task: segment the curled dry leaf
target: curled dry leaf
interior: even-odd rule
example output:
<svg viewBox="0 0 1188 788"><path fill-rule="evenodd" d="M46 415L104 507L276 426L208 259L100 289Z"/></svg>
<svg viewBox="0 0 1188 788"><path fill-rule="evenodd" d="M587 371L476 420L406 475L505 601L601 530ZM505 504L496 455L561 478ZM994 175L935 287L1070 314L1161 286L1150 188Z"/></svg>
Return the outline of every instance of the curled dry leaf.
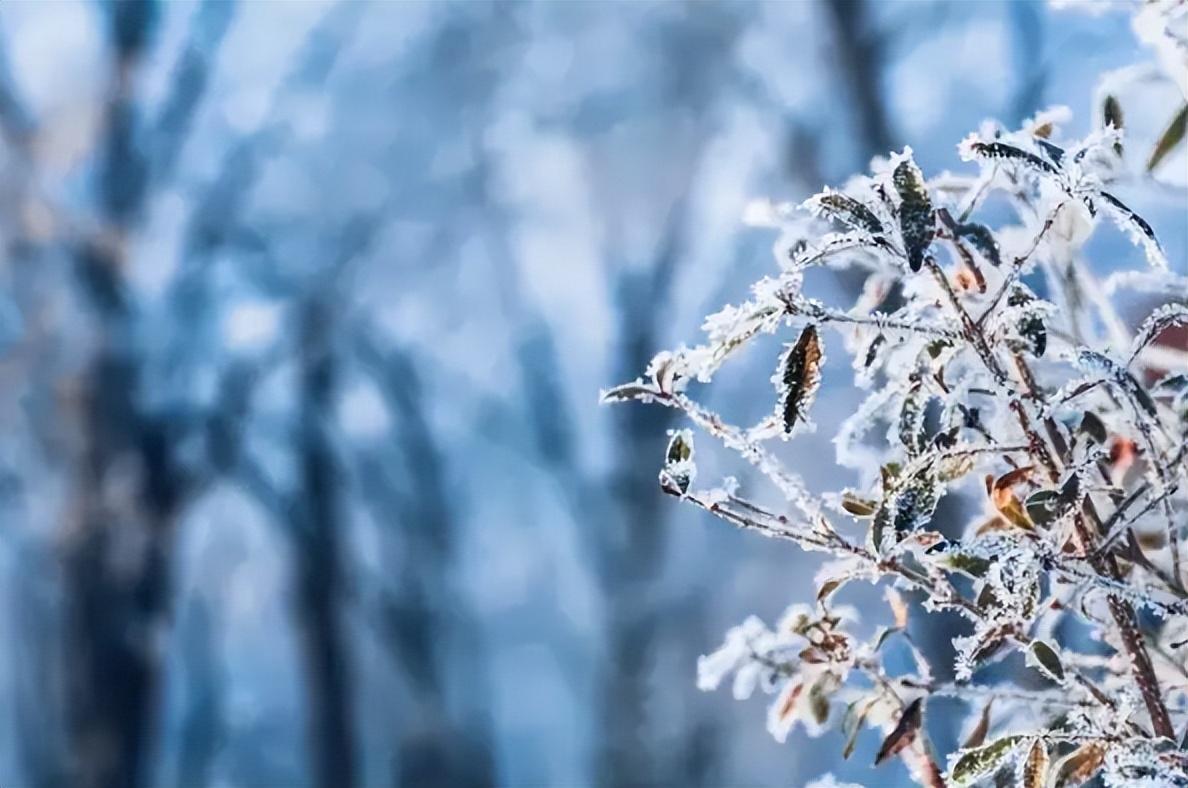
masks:
<svg viewBox="0 0 1188 788"><path fill-rule="evenodd" d="M1015 495L1013 488L1027 479L1034 470L1034 466L1026 466L1012 470L995 480L992 476L987 476L987 490L992 502L999 513L1011 524L1021 529L1028 530L1033 530L1034 526L1019 498Z"/></svg>

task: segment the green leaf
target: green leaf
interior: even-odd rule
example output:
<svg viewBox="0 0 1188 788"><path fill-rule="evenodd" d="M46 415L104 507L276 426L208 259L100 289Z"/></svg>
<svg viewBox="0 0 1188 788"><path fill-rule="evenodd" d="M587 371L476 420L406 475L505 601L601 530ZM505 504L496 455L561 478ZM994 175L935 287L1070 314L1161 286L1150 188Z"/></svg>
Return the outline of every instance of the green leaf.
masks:
<svg viewBox="0 0 1188 788"><path fill-rule="evenodd" d="M863 230L875 235L882 235L884 230L876 215L864 204L848 195L838 192L829 191L818 196L812 200L821 213L854 229Z"/></svg>
<svg viewBox="0 0 1188 788"><path fill-rule="evenodd" d="M912 271L919 271L923 263L924 255L935 235L935 214L920 171L913 161L908 158L898 164L892 175L893 184L901 199L899 215L901 232L909 265Z"/></svg>
<svg viewBox="0 0 1188 788"><path fill-rule="evenodd" d="M966 751L958 758L951 771L950 783L955 786L970 785L999 768L1020 742L1028 737L1020 735L1004 736L981 747Z"/></svg>
<svg viewBox="0 0 1188 788"><path fill-rule="evenodd" d="M1059 683L1064 681L1065 675L1061 659L1054 649L1042 640L1033 640L1029 647L1027 663L1036 667L1047 677Z"/></svg>

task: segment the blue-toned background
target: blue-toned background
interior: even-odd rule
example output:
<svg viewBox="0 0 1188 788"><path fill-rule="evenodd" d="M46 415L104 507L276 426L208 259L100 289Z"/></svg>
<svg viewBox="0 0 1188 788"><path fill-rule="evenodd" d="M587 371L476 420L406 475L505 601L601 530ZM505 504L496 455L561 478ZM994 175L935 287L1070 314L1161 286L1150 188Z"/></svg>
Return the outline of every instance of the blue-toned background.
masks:
<svg viewBox="0 0 1188 788"><path fill-rule="evenodd" d="M865 167L870 157L910 144L928 174L959 165L955 144L988 116L1012 124L1054 102L1074 109L1073 131L1091 129L1096 74L1143 58L1122 12L1095 16L1029 2L805 0L798 2L69 2L0 4L0 786L62 786L799 785L838 765L839 735L774 743L764 730L764 702L696 691L695 661L749 612L773 620L790 601L811 598L812 561L791 547L737 533L660 495L654 479L672 414L639 407L599 408L598 388L635 377L657 349L696 339L701 319L772 268L772 234L739 222L751 197L798 200ZM828 429L856 403L839 350L818 409L822 430L788 447L790 462L816 487L839 485ZM723 376L710 402L739 418L765 409L772 358L754 352ZM1171 249L1184 249L1183 211L1155 194L1133 196ZM907 780L899 763L868 771L878 740L868 733L840 776L889 785ZM823 298L850 299L858 282L825 274L814 286ZM942 708L931 719L939 745L952 747L958 734ZM1111 239L1120 261L1141 258L1122 238ZM722 457L705 472L743 472Z"/></svg>

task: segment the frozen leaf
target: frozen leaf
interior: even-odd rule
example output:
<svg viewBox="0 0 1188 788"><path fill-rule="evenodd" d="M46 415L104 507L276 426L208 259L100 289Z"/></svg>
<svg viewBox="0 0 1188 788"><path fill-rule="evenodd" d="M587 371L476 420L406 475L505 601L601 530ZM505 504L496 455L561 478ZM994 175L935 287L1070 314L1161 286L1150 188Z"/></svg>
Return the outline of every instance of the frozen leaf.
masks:
<svg viewBox="0 0 1188 788"><path fill-rule="evenodd" d="M877 511L878 507L878 503L858 496L851 492L846 492L843 496L841 502L842 508L848 513L860 518L865 518L873 516Z"/></svg>
<svg viewBox="0 0 1188 788"><path fill-rule="evenodd" d="M797 716L797 710L805 691L805 684L799 680L794 680L787 683L770 707L768 719L768 731L776 741L781 743L785 742L788 734L795 724Z"/></svg>
<svg viewBox="0 0 1188 788"><path fill-rule="evenodd" d="M898 438L911 458L923 451L926 439L924 429L925 407L927 400L927 394L923 388L920 375L913 375L907 391L904 396L898 423Z"/></svg>
<svg viewBox="0 0 1188 788"><path fill-rule="evenodd" d="M1002 263L998 244L991 230L986 226L974 223L957 224L956 234L961 238L970 242L983 257L995 267L999 267Z"/></svg>
<svg viewBox="0 0 1188 788"><path fill-rule="evenodd" d="M639 400L648 401L662 394L656 387L638 380L631 383L623 384L604 390L600 394L600 402L605 403Z"/></svg>
<svg viewBox="0 0 1188 788"><path fill-rule="evenodd" d="M1162 247L1157 239L1153 229L1148 222L1110 193L1102 191L1097 193L1107 206L1106 214L1126 232L1133 242L1143 248L1150 265L1157 269L1168 269L1168 262Z"/></svg>
<svg viewBox="0 0 1188 788"><path fill-rule="evenodd" d="M776 379L777 389L781 396L780 412L784 435L791 434L796 422L803 419L815 396L821 382L821 366L824 358L816 327L808 324L802 332L796 343L789 347L781 363L781 371Z"/></svg>
<svg viewBox="0 0 1188 788"><path fill-rule="evenodd" d="M847 737L842 754L843 759L849 759L857 742L858 735L865 720L872 707L879 702L879 698L876 696L868 699L864 698L854 701L848 706L842 722L842 731Z"/></svg>
<svg viewBox="0 0 1188 788"><path fill-rule="evenodd" d="M962 752L957 759L950 772L950 783L955 786L963 786L970 785L998 769L1026 737L1019 735L1013 735L1000 738L980 747Z"/></svg>
<svg viewBox="0 0 1188 788"><path fill-rule="evenodd" d="M693 459L694 450L692 432L687 429L673 431L666 452L666 460L660 474L660 484L665 491L678 495L685 495L696 476L697 469Z"/></svg>
<svg viewBox="0 0 1188 788"><path fill-rule="evenodd" d="M905 481L896 480L888 494L884 498L875 516L871 532L872 542L876 551L881 552L886 548L890 540L898 541L908 534L923 527L931 518L941 495L941 488L934 474L934 466L927 466Z"/></svg>
<svg viewBox="0 0 1188 788"><path fill-rule="evenodd" d="M876 756L875 762L876 766L895 756L907 747L911 745L918 735L922 722L923 706L921 698L917 698L905 708L892 732L884 739Z"/></svg>
<svg viewBox="0 0 1188 788"><path fill-rule="evenodd" d="M935 217L930 199L923 181L923 177L915 163L911 160L910 155L896 166L893 175L893 184L900 198L899 218L901 232L909 265L912 271L917 271L921 268L925 254L935 235Z"/></svg>
<svg viewBox="0 0 1188 788"><path fill-rule="evenodd" d="M1012 162L1049 175L1057 175L1058 171L1054 165L1040 158L1034 154L1012 145L997 141L985 142L973 137L962 144L962 153L968 158L980 158Z"/></svg>
<svg viewBox="0 0 1188 788"><path fill-rule="evenodd" d="M1064 681L1065 674L1062 662L1059 656L1053 648L1042 640L1033 640L1029 646L1027 660L1028 664L1038 668L1047 677L1060 684Z"/></svg>
<svg viewBox="0 0 1188 788"><path fill-rule="evenodd" d="M1188 325L1188 306L1181 304L1168 304L1159 308L1146 319L1134 340L1131 347L1130 359L1133 360L1149 344L1158 338L1163 332L1172 327Z"/></svg>
<svg viewBox="0 0 1188 788"><path fill-rule="evenodd" d="M876 235L882 235L884 230L877 216L863 203L846 194L826 189L823 193L816 195L805 202L805 207L814 213L840 222L855 230L861 230Z"/></svg>
<svg viewBox="0 0 1188 788"><path fill-rule="evenodd" d="M1034 311L1024 311L1018 323L1017 328L1019 334L1027 343L1027 349L1037 358L1043 356L1047 345L1047 330L1042 317ZM1015 285L1007 299L1007 305L1014 307L1025 307L1035 302L1034 298L1024 287Z"/></svg>

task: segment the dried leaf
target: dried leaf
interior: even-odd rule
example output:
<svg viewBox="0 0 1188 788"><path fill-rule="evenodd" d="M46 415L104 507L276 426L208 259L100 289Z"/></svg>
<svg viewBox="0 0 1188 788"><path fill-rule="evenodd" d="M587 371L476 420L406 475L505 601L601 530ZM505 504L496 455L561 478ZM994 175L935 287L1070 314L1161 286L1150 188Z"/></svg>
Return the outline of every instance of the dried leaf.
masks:
<svg viewBox="0 0 1188 788"><path fill-rule="evenodd" d="M1027 478L1033 470L1033 466L1027 466L1010 471L988 486L991 499L995 507L1007 521L1019 528L1026 530L1033 530L1034 526L1018 497L1014 493L1012 488Z"/></svg>
<svg viewBox="0 0 1188 788"><path fill-rule="evenodd" d="M797 420L801 420L811 404L820 385L820 368L824 357L816 328L810 324L802 332L796 343L790 347L782 362L778 388L782 396L780 409L784 433L791 434Z"/></svg>
<svg viewBox="0 0 1188 788"><path fill-rule="evenodd" d="M901 594L894 587L886 586L884 595L886 600L892 611L894 625L896 629L906 629L908 621L908 615L909 609Z"/></svg>
<svg viewBox="0 0 1188 788"><path fill-rule="evenodd" d="M983 707L978 722L974 727L970 734L961 746L962 749L969 749L982 746L989 731L990 721L990 714L993 701L992 697Z"/></svg>
<svg viewBox="0 0 1188 788"><path fill-rule="evenodd" d="M969 241L986 260L996 267L1001 266L1001 257L997 242L991 230L983 225L975 223L957 224L955 232L959 237Z"/></svg>
<svg viewBox="0 0 1188 788"><path fill-rule="evenodd" d="M1188 104L1185 104L1175 115L1158 140L1148 160L1146 167L1147 171L1151 173L1162 162L1164 158L1182 142L1188 129Z"/></svg>
<svg viewBox="0 0 1188 788"><path fill-rule="evenodd" d="M854 493L848 491L842 495L841 504L842 508L848 513L856 517L865 518L873 516L877 511L878 507L878 503L874 501L856 496Z"/></svg>
<svg viewBox="0 0 1188 788"><path fill-rule="evenodd" d="M1100 768L1104 760L1105 749L1099 742L1090 742L1083 745L1060 761L1055 768L1055 774L1052 784L1053 788L1061 788L1080 785L1088 781Z"/></svg>
<svg viewBox="0 0 1188 788"><path fill-rule="evenodd" d="M1030 749L1022 770L1022 788L1043 788L1049 765L1049 755L1045 742L1041 739L1036 739Z"/></svg>
<svg viewBox="0 0 1188 788"><path fill-rule="evenodd" d="M894 729L883 741L877 754L875 761L876 766L893 757L910 745L918 735L922 722L922 698L917 698L906 707Z"/></svg>
<svg viewBox="0 0 1188 788"><path fill-rule="evenodd" d="M965 752L958 758L951 771L950 783L955 786L969 785L999 768L1020 742L1027 737L1019 735L1013 735L1000 738L986 745Z"/></svg>

